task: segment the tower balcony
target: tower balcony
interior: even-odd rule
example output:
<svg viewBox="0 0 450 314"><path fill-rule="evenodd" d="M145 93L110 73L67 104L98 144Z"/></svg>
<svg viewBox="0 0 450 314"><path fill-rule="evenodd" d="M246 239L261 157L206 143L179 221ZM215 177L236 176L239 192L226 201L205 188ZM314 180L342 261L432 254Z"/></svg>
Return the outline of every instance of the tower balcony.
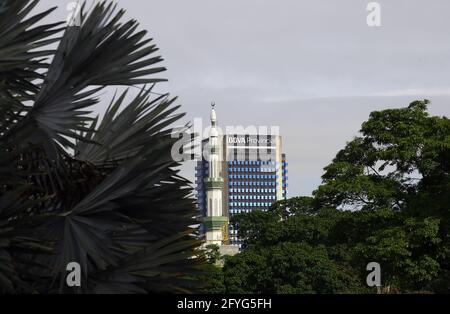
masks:
<svg viewBox="0 0 450 314"><path fill-rule="evenodd" d="M228 217L222 216L209 216L203 218L203 223L206 229L209 230L219 230L224 228L229 222L229 221Z"/></svg>
<svg viewBox="0 0 450 314"><path fill-rule="evenodd" d="M204 183L207 189L222 189L224 185L224 182L222 178L206 178L204 181Z"/></svg>

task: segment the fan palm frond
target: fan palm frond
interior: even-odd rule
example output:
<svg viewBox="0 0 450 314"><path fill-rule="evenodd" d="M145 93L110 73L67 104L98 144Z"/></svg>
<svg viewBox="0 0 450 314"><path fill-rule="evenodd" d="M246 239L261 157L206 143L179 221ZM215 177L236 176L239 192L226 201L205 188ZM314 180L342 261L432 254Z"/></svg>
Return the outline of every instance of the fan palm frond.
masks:
<svg viewBox="0 0 450 314"><path fill-rule="evenodd" d="M0 61L0 84L3 97L7 94L26 100L30 98L29 93L38 93L38 88L35 84L35 80L44 78L38 70L47 68L48 64L44 62L49 56L53 55L54 51L50 50L40 49L58 41L58 39L51 36L59 33L62 29L58 27L63 23L55 23L36 26L36 24L51 13L56 8L52 8L44 12L28 17L39 1L21 0L0 0Z"/></svg>
<svg viewBox="0 0 450 314"><path fill-rule="evenodd" d="M89 12L81 11L81 26L66 26L61 38L53 38L59 31L59 23L35 25L52 10L26 18L39 1L23 0L0 0L0 23L0 45L0 263L0 291L54 293L60 292L139 293L164 291L187 292L195 286L188 275L198 271L203 262L198 253L199 242L196 229L192 229L197 213L190 182L179 176L178 164L170 154L179 134L171 125L184 116L169 95L156 96L152 91L155 84L166 79L154 77L166 69L159 65L163 58L155 54L158 49L134 20L123 22L124 11L107 1L100 2ZM100 102L99 92L109 86L135 86L141 84L151 84L149 90L144 87L130 102L126 102L128 90L113 99L102 119L90 117L92 106ZM66 264L77 262L82 268L82 286L73 288L65 286ZM59 44L55 51L42 49L56 40ZM44 60L49 56L52 62L47 66Z"/></svg>

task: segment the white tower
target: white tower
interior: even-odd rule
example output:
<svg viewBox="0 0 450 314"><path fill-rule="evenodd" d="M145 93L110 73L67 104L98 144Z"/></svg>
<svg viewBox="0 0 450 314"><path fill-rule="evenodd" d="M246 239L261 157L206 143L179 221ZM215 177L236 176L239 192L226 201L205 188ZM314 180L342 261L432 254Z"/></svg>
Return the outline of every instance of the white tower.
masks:
<svg viewBox="0 0 450 314"><path fill-rule="evenodd" d="M204 220L205 233L206 241L206 245L213 244L222 245L228 233L228 218L223 215L222 201L223 195L223 187L224 181L221 175L221 146L219 142L219 136L217 128L217 121L215 109L215 105L213 102L211 112L211 126L209 134L209 156L208 160L209 168L209 175L205 180L206 190L207 214Z"/></svg>

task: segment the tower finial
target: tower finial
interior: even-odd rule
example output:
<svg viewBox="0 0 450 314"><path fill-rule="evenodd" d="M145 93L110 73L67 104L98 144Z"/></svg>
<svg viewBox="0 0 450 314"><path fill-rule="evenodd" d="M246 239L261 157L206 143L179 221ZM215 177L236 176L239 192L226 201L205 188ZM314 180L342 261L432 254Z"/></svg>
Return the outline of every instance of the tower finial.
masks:
<svg viewBox="0 0 450 314"><path fill-rule="evenodd" d="M211 124L212 126L216 126L216 117L215 106L215 102L211 102L211 114L210 118L211 120Z"/></svg>

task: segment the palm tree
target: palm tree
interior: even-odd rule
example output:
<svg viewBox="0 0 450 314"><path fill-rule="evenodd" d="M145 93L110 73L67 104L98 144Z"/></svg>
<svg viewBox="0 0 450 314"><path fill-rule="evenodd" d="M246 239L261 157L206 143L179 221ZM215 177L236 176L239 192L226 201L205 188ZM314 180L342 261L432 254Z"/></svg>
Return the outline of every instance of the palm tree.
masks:
<svg viewBox="0 0 450 314"><path fill-rule="evenodd" d="M183 116L169 95L158 95L152 92L154 85L165 80L155 76L165 71L156 47L143 31L138 31L138 23L134 20L122 22L124 11L116 9L116 5L103 1L87 12L83 4L80 16L81 26L66 26L62 23L45 24L41 21L55 9L32 15L39 0L0 0L0 293L123 293L188 292L195 288L194 274L201 270L203 262L198 253L200 242L194 229L188 227L195 223L196 212L190 183L178 174L179 165L170 155L178 133L171 125ZM130 91L117 92L103 117L91 116L92 106L100 102L98 93L112 86L138 87L142 90L128 102ZM76 261L81 267L81 287L66 286L67 264Z"/></svg>

